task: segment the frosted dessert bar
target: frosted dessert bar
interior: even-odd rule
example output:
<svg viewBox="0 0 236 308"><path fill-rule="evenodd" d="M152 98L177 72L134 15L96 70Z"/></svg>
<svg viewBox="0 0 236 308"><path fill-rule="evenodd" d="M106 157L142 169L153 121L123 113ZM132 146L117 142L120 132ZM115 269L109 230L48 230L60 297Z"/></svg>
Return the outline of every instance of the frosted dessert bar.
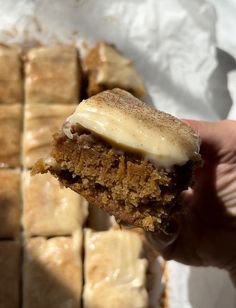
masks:
<svg viewBox="0 0 236 308"><path fill-rule="evenodd" d="M47 307L54 308L62 307L79 308L81 299L82 281L81 247L81 232L77 232L71 237L57 237L48 239L48 240L42 237L37 237L27 240L25 244L24 251L23 287L23 308L43 308Z"/></svg>
<svg viewBox="0 0 236 308"><path fill-rule="evenodd" d="M15 46L9 46L0 44L0 104L22 103L23 99L23 84L22 71L21 58L20 60L21 55L21 51L19 47Z"/></svg>
<svg viewBox="0 0 236 308"><path fill-rule="evenodd" d="M56 104L77 104L80 96L81 74L78 53L75 47L59 45L52 47L39 47L31 49L27 54L25 58L25 98L27 104L43 103Z"/></svg>
<svg viewBox="0 0 236 308"><path fill-rule="evenodd" d="M143 258L144 249L141 237L136 233L123 230L114 230L99 232L93 232L90 230L86 230L85 235L85 282L83 296L83 304L85 308L90 308L94 307L101 308L108 308L113 307L120 308L133 307L131 308L148 307L148 294L146 288L146 283L147 259Z"/></svg>
<svg viewBox="0 0 236 308"><path fill-rule="evenodd" d="M146 90L143 82L140 76L136 70L131 60L120 53L115 47L104 42L98 42L94 48L92 48L85 59L85 65L88 76L88 96L94 95L108 89L112 89L117 87L128 91L138 97L142 97L146 94Z"/></svg>
<svg viewBox="0 0 236 308"><path fill-rule="evenodd" d="M192 178L194 167L200 162L199 147L199 136L188 126L173 116L154 109L139 100L124 90L115 89L102 92L80 103L76 110L65 122L63 128L54 137L53 148L49 159L39 161L34 168L34 172L50 172L58 178L61 183L84 196L90 203L103 209L116 218L120 222L137 226L149 231L161 230L168 232L170 218L177 207L180 193L192 184Z"/></svg>
<svg viewBox="0 0 236 308"><path fill-rule="evenodd" d="M20 150L21 144L22 119L22 106L19 104L12 105L0 105L0 133L1 131L0 138L0 168L5 167L3 168L10 167L19 167L21 164Z"/></svg>
<svg viewBox="0 0 236 308"><path fill-rule="evenodd" d="M68 235L72 234L77 229L82 227L87 214L87 202L79 195L69 189L61 188L57 180L49 174L39 175L32 177L29 171L25 171L23 175L23 222L24 231L27 236L45 236Z"/></svg>

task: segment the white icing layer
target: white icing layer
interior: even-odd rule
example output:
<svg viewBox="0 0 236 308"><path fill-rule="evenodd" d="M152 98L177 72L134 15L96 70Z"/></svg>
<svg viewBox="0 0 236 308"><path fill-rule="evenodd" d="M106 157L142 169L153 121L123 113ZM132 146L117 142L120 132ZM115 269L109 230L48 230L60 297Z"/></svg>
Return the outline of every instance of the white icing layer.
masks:
<svg viewBox="0 0 236 308"><path fill-rule="evenodd" d="M167 125L161 125L166 122L170 116L165 114L161 113L160 123L148 123L147 118L138 117L133 111L125 112L119 107L116 108L109 104L96 103L95 96L94 99L89 99L80 103L73 115L68 118L64 128L64 132L69 138L73 138L70 128L72 125L79 124L85 128L99 135L108 141L114 142L117 145L135 152L140 152L147 158L166 168L176 165L182 165L192 158L199 150L198 136L185 131L187 125L176 123L173 124L173 128ZM178 131L176 128L178 125Z"/></svg>

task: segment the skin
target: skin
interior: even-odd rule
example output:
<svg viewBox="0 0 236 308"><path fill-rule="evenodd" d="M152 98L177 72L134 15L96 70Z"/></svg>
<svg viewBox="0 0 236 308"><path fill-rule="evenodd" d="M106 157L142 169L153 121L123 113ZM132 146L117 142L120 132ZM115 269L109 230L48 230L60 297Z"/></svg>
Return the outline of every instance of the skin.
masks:
<svg viewBox="0 0 236 308"><path fill-rule="evenodd" d="M152 233L147 233L147 236L156 249L168 260L172 259L188 265L203 266L213 266L227 270L230 274L233 281L236 287L236 121L231 121L227 120L216 122L208 122L185 120L184 121L199 133L202 141L201 148L201 152L204 164L196 170L194 187L190 189L182 194L181 203L182 209L181 213L172 224L172 232L168 234Z"/></svg>

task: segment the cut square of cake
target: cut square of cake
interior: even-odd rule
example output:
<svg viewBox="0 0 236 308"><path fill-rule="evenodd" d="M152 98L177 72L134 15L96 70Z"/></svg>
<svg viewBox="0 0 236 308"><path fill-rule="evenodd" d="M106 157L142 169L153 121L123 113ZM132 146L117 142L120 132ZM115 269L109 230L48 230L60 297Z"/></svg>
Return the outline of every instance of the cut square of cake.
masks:
<svg viewBox="0 0 236 308"><path fill-rule="evenodd" d="M19 243L12 241L1 241L0 244L0 308L19 308L20 306L20 251L20 247Z"/></svg>
<svg viewBox="0 0 236 308"><path fill-rule="evenodd" d="M104 42L99 42L90 51L85 59L85 65L88 76L88 96L92 96L105 90L116 88L120 88L128 91L138 97L142 97L146 94L146 90L143 82L140 76L136 70L131 60L122 54L112 45L108 44Z"/></svg>
<svg viewBox="0 0 236 308"><path fill-rule="evenodd" d="M18 104L12 105L0 105L0 132L1 130L0 139L0 145L1 143L0 152L0 167L20 167L21 163L20 151L21 145L22 118L22 106Z"/></svg>
<svg viewBox="0 0 236 308"><path fill-rule="evenodd" d="M98 232L93 232L90 230L86 230L85 235L85 282L83 296L83 304L85 308L91 308L95 307L100 308L129 308L148 307L148 293L146 289L146 274L148 263L147 259L143 258L144 252L144 248L142 239L138 234L124 230L113 230Z"/></svg>
<svg viewBox="0 0 236 308"><path fill-rule="evenodd" d="M0 44L0 104L4 104L21 103L23 99L23 84L22 71L21 58L20 60L21 55L21 51L19 47L15 46L9 46Z"/></svg>
<svg viewBox="0 0 236 308"><path fill-rule="evenodd" d="M0 238L14 239L19 233L20 229L20 214L21 210L20 205L21 201L20 190L20 171L16 170L0 169Z"/></svg>
<svg viewBox="0 0 236 308"><path fill-rule="evenodd" d="M23 289L23 308L43 308L47 307L54 308L62 307L79 308L81 300L82 282L81 243L81 231L76 231L73 237L58 237L47 239L40 237L31 238L26 241L24 249Z"/></svg>
<svg viewBox="0 0 236 308"><path fill-rule="evenodd" d="M81 78L80 62L79 61L78 53L75 47L59 45L58 46L48 47L37 47L30 50L25 57L25 95L27 104L43 103L56 104L77 104L80 96Z"/></svg>
<svg viewBox="0 0 236 308"><path fill-rule="evenodd" d="M129 93L119 88L102 92L80 103L74 113L65 122L61 130L54 137L53 146L50 159L38 161L34 168L33 173L50 171L64 186L70 188L83 196L92 204L103 209L111 215L114 215L117 221L143 228L148 231L161 231L168 233L171 227L171 220L179 208L178 203L182 191L188 189L192 184L194 170L201 160L199 152L200 146L200 140L198 134L180 120L170 115L155 109L139 100Z"/></svg>
<svg viewBox="0 0 236 308"><path fill-rule="evenodd" d="M27 236L44 236L67 235L72 234L77 228L81 228L87 215L87 202L79 195L69 189L61 188L56 179L49 174L39 175L32 177L29 171L25 171L23 175L23 223L24 231Z"/></svg>
<svg viewBox="0 0 236 308"><path fill-rule="evenodd" d="M24 123L23 153L24 167L27 168L31 168L38 159L49 155L51 148L51 143L52 135L58 131L62 124L65 118L71 114L75 109L75 105L58 105L36 104L30 104L25 106Z"/></svg>

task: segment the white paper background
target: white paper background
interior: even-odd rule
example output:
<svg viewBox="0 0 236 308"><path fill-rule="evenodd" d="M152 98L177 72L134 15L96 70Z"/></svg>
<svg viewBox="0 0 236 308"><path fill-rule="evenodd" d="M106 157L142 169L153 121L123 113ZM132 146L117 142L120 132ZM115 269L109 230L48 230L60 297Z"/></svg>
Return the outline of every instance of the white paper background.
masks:
<svg viewBox="0 0 236 308"><path fill-rule="evenodd" d="M17 0L0 0L0 40L10 42L20 42L29 47L33 41L40 41L46 44L52 44L59 41L64 42L74 42L81 46L83 41L104 40L114 43L122 51L134 61L136 66L146 83L149 95L146 99L157 107L180 117L211 120L225 118L229 115L234 119L236 109L232 99L235 95L235 86L236 74L231 72L228 86L227 81L227 75L231 69L234 62L225 52L216 49L216 37L215 33L216 13L212 5L203 0L71 0ZM236 295L226 273L215 269L197 269L170 262L170 307L175 308L224 308L236 307ZM230 53L236 53L235 30L235 1L225 0L212 0L220 11L217 27L219 35L219 46ZM224 4L228 2L228 11ZM231 98L228 89L233 93Z"/></svg>
<svg viewBox="0 0 236 308"><path fill-rule="evenodd" d="M228 86L232 100L233 105L228 116L228 118L236 120L236 38L235 34L236 24L236 0L210 0L215 6L217 11L218 19L216 26L217 40L217 46L222 49L228 53L227 57L224 57L224 68L228 73Z"/></svg>

